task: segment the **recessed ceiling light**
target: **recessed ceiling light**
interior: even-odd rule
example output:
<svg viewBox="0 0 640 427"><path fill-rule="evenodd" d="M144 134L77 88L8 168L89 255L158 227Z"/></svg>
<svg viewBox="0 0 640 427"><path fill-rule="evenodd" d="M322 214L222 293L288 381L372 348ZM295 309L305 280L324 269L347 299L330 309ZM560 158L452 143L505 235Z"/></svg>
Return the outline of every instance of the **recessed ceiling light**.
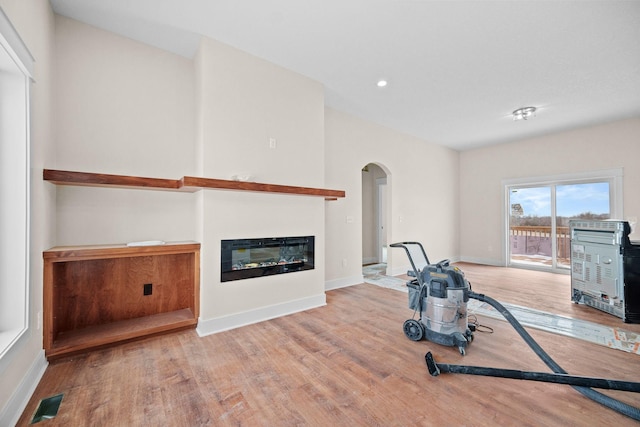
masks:
<svg viewBox="0 0 640 427"><path fill-rule="evenodd" d="M387 86L388 82L386 80L382 79L378 81L377 84L378 87L383 87Z"/></svg>
<svg viewBox="0 0 640 427"><path fill-rule="evenodd" d="M513 111L513 119L514 121L519 120L526 120L530 117L535 116L536 108L537 107L524 107Z"/></svg>

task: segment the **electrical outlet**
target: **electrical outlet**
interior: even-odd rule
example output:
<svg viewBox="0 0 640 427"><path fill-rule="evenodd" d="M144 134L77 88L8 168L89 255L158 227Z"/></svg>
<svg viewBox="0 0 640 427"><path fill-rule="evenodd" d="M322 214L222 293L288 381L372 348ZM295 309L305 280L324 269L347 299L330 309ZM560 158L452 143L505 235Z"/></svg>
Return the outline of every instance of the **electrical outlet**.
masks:
<svg viewBox="0 0 640 427"><path fill-rule="evenodd" d="M143 295L145 296L152 295L152 284L150 283L143 285Z"/></svg>

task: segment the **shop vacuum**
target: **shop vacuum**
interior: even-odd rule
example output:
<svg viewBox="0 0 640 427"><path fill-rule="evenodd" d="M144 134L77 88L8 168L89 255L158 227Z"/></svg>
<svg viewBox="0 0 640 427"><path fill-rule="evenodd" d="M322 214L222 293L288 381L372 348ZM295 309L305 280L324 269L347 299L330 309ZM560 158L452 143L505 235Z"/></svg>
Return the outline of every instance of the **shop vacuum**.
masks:
<svg viewBox="0 0 640 427"><path fill-rule="evenodd" d="M592 388L640 392L640 383L570 375L553 360L531 336L511 313L495 299L472 291L471 286L460 269L451 265L448 259L431 265L421 242L401 242L389 245L394 248L403 248L408 256L412 269L407 272L412 279L406 283L408 290L409 308L414 310L414 316L404 322L403 329L406 336L413 341L428 340L442 345L457 347L461 355L465 356L467 347L473 340L474 325L468 323L467 304L470 299L475 299L489 304L502 314L529 346L554 373L536 372L473 366L436 363L431 352L426 353L425 360L429 373L433 376L437 376L441 373L459 373L555 383L570 385L583 395L607 407L636 420L640 421L640 409L601 393ZM417 312L420 318L415 319Z"/></svg>
<svg viewBox="0 0 640 427"><path fill-rule="evenodd" d="M407 274L416 278L406 283L409 293L409 308L414 310L414 317L419 311L420 315L419 321L413 318L405 321L403 327L405 335L413 341L419 341L424 338L428 340L442 345L458 347L461 354L465 354L467 346L473 339L473 333L468 323L467 312L467 303L469 299L470 285L459 268L450 266L449 260L443 260L436 264L430 264L422 245L417 242L403 242L391 244L394 249L400 247L405 249L412 267Z"/></svg>

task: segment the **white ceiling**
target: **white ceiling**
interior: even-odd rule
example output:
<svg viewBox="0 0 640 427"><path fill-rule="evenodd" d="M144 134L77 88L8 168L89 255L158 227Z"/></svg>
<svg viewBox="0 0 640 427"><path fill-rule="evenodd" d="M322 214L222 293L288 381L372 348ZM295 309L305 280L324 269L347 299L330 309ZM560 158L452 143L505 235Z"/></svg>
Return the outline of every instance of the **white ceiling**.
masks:
<svg viewBox="0 0 640 427"><path fill-rule="evenodd" d="M461 150L521 139L640 115L640 1L593 0L588 1L382 0L50 0L56 13L192 58L202 34L322 82L327 105L435 143ZM538 107L537 117L524 121L512 121L511 111L526 106ZM390 82L383 90L375 85L382 77Z"/></svg>

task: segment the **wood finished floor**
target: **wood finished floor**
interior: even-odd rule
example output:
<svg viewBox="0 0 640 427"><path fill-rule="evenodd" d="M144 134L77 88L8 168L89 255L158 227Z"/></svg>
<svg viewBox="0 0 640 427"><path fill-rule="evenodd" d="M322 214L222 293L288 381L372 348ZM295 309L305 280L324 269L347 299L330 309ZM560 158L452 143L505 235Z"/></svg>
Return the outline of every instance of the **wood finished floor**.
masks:
<svg viewBox="0 0 640 427"><path fill-rule="evenodd" d="M638 423L585 398L569 386L455 374L428 375L423 356L430 350L438 362L542 371L549 371L506 322L480 316L480 323L494 328L494 334L477 333L464 358L456 349L423 341L414 343L403 336L402 324L411 314L405 293L364 284L327 292L327 306L202 338L190 330L121 345L50 364L18 424L27 426L41 398L64 393L58 416L37 426L209 426L228 425L261 426L624 426ZM614 326L640 333L640 325L625 324L611 315L569 302L569 277L525 270L459 264L475 290L500 300ZM532 329L528 331L555 360L571 374L640 381L640 356ZM612 391L602 392L640 408L640 394Z"/></svg>

